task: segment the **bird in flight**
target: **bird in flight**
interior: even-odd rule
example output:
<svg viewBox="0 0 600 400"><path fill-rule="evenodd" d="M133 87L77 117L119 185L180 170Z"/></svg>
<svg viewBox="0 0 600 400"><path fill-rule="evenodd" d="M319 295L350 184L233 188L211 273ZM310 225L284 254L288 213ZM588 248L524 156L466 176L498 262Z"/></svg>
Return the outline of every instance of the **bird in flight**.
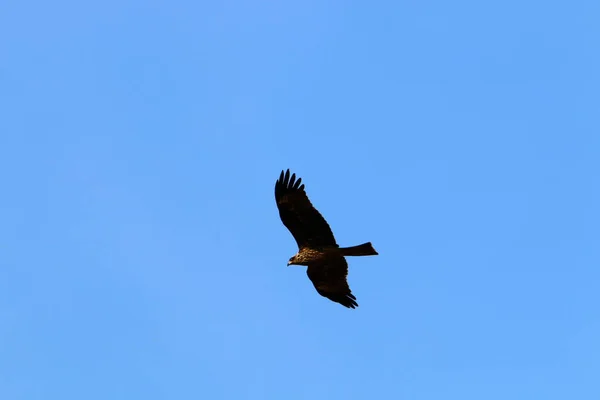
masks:
<svg viewBox="0 0 600 400"><path fill-rule="evenodd" d="M349 308L355 309L358 304L347 283L348 266L345 256L362 256L379 255L370 242L350 247L339 247L328 223L311 203L301 183L301 178L296 179L295 173L290 176L290 169L282 171L275 185L275 198L281 220L293 236L299 248L298 252L289 259L288 265L300 265L307 266L307 275L320 295Z"/></svg>

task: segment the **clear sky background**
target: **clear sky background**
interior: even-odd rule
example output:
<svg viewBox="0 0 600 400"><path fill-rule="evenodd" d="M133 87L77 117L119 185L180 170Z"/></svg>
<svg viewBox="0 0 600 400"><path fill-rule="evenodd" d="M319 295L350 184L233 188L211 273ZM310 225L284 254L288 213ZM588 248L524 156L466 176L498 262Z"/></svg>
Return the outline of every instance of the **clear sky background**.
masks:
<svg viewBox="0 0 600 400"><path fill-rule="evenodd" d="M8 1L0 6L0 394L1 400L212 399L356 399L465 400L600 399L600 353L600 3L596 1L379 1L215 1ZM351 311L318 295L301 267L285 267L297 245L279 220L272 191L276 178L287 167L302 176L310 198L327 219L343 246L372 241L380 256L350 259L349 281L361 307Z"/></svg>

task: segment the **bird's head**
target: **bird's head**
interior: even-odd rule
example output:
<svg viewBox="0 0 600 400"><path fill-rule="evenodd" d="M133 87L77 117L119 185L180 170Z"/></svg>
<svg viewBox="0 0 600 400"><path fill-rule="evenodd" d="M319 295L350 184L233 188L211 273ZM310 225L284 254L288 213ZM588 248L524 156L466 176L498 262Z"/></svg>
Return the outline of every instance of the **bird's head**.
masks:
<svg viewBox="0 0 600 400"><path fill-rule="evenodd" d="M300 265L300 261L298 255L299 254L296 254L290 258L287 264L287 266L296 265Z"/></svg>

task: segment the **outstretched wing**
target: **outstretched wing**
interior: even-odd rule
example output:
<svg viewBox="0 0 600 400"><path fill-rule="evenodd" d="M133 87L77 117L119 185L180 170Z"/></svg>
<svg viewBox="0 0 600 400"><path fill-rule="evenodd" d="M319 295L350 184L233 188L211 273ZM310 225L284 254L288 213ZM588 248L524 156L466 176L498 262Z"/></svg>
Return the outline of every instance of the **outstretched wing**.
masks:
<svg viewBox="0 0 600 400"><path fill-rule="evenodd" d="M289 168L285 173L282 171L275 185L275 197L281 220L291 233L295 239L299 248L307 246L338 246L329 225L319 212L313 207L304 190L304 184L301 184L301 178L296 179L295 173L290 176Z"/></svg>
<svg viewBox="0 0 600 400"><path fill-rule="evenodd" d="M307 269L307 274L319 294L335 302L339 303L348 308L354 308L358 307L358 303L356 302L356 298L352 293L347 282L348 265L344 257L340 257L322 264L310 264Z"/></svg>

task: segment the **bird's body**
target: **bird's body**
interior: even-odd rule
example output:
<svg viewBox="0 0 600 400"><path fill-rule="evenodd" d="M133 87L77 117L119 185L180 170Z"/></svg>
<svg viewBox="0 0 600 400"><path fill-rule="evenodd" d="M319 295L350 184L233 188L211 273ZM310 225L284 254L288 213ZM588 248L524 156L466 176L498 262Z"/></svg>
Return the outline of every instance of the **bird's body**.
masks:
<svg viewBox="0 0 600 400"><path fill-rule="evenodd" d="M288 265L302 265L307 266L307 274L319 294L346 307L355 308L358 304L346 281L348 266L344 256L365 256L378 254L369 242L355 246L343 248L339 247L327 222L312 205L307 196L300 178L296 180L295 174L290 175L290 170L281 173L275 185L275 196L281 220L296 240L299 250L289 261Z"/></svg>

